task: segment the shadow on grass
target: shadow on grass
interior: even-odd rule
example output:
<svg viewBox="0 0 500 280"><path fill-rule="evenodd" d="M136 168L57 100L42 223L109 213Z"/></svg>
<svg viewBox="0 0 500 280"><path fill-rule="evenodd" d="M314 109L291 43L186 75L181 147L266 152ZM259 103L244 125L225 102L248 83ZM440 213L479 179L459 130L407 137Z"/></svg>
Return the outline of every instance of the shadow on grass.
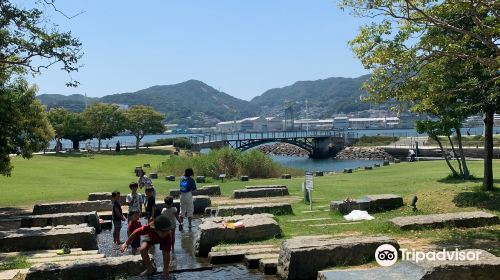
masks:
<svg viewBox="0 0 500 280"><path fill-rule="evenodd" d="M453 230L448 237L431 242L438 246L447 248L454 247L474 249L482 249L487 251L497 256L500 256L500 236L497 228L479 228L481 229L467 230Z"/></svg>
<svg viewBox="0 0 500 280"><path fill-rule="evenodd" d="M500 190L497 189L493 191L475 191L463 192L458 194L454 197L453 201L457 207L475 207L482 208L494 211L500 211Z"/></svg>

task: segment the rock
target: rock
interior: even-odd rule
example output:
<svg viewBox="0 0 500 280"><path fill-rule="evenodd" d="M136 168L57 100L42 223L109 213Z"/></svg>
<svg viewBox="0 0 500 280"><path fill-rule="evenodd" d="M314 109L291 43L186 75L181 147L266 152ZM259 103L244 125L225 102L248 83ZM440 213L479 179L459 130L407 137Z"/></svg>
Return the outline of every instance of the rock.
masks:
<svg viewBox="0 0 500 280"><path fill-rule="evenodd" d="M270 214L258 214L254 215L250 215L223 217L205 218L199 226L195 244L195 255L199 257L206 257L210 251L212 247L222 242L229 243L242 242L246 242L250 240L257 240L273 238L281 234L281 230L278 224L273 218L274 216ZM245 227L233 229L224 227L222 223L226 221L241 221Z"/></svg>
<svg viewBox="0 0 500 280"><path fill-rule="evenodd" d="M150 179L158 179L158 174L156 173L150 173L149 176Z"/></svg>
<svg viewBox="0 0 500 280"><path fill-rule="evenodd" d="M61 213L89 212L96 211L112 211L112 203L108 200L99 200L97 201L82 201L60 202L52 203L36 204L33 209L33 214L36 215L48 214Z"/></svg>
<svg viewBox="0 0 500 280"><path fill-rule="evenodd" d="M51 279L66 280L111 279L115 279L119 277L137 275L144 270L140 254L135 256L108 257L92 260L85 260L60 263L51 263L36 265L30 268L26 276L26 280L42 280Z"/></svg>
<svg viewBox="0 0 500 280"><path fill-rule="evenodd" d="M278 259L272 258L270 259L261 259L259 262L259 268L258 266L259 271L267 275L273 275L277 273L277 271Z"/></svg>
<svg viewBox="0 0 500 280"><path fill-rule="evenodd" d="M293 213L291 205L288 203L264 203L262 204L243 205L239 205L219 206L217 209L216 216L223 216L244 215L253 214L268 213L276 215L287 215Z"/></svg>
<svg viewBox="0 0 500 280"><path fill-rule="evenodd" d="M175 181L175 176L173 175L168 175L170 176L166 176L165 179L168 181Z"/></svg>
<svg viewBox="0 0 500 280"><path fill-rule="evenodd" d="M95 193L89 193L88 197L88 201L109 200L111 200L111 197L112 193L110 192L97 192ZM121 205L126 205L126 195L121 195L119 201Z"/></svg>
<svg viewBox="0 0 500 280"><path fill-rule="evenodd" d="M384 160L391 160L394 158L383 149L376 147L347 147L335 155L335 159L351 160L356 159L362 159L377 160L375 159Z"/></svg>
<svg viewBox="0 0 500 280"><path fill-rule="evenodd" d="M15 231L0 232L0 250L5 252L12 251L28 251L52 249L59 249L65 246L72 248L81 248L84 250L94 250L98 249L95 228L89 226L85 224L86 225L73 225L39 228L21 228Z"/></svg>
<svg viewBox="0 0 500 280"><path fill-rule="evenodd" d="M254 185L252 186L245 186L245 189L257 189L274 188L282 188L287 189L287 186L283 185Z"/></svg>
<svg viewBox="0 0 500 280"><path fill-rule="evenodd" d="M254 188L256 189L251 189L237 190L233 191L233 198L237 199L240 198L251 198L268 197L285 196L289 195L288 190L287 188Z"/></svg>
<svg viewBox="0 0 500 280"><path fill-rule="evenodd" d="M196 214L201 214L205 213L205 209L210 206L211 206L211 201L210 197L201 195L196 195L198 196L193 196L194 212ZM178 209L180 209L180 201L181 200L178 199L174 200L173 206L177 208ZM160 210L165 207L165 206L164 202L157 202L157 208Z"/></svg>
<svg viewBox="0 0 500 280"><path fill-rule="evenodd" d="M391 163L387 160L384 160L383 162L383 166L389 166L390 164Z"/></svg>
<svg viewBox="0 0 500 280"><path fill-rule="evenodd" d="M276 144L261 146L257 148L262 152L266 154L273 155L278 155L299 156L306 157L310 154L309 153L308 151L297 146L286 143L274 143Z"/></svg>
<svg viewBox="0 0 500 280"><path fill-rule="evenodd" d="M197 176L196 179L196 183L205 183L206 179L205 181L205 176Z"/></svg>
<svg viewBox="0 0 500 280"><path fill-rule="evenodd" d="M21 227L25 228L36 227L42 227L63 225L80 224L87 224L92 227L93 226L98 234L101 230L101 226L99 222L99 217L95 211L93 212L64 213L52 214L37 215L21 216Z"/></svg>
<svg viewBox="0 0 500 280"><path fill-rule="evenodd" d="M340 239L336 239L329 237L308 237L291 238L282 242L278 264L278 269L277 274L283 279L316 279L319 270L329 267L340 265L345 266L363 264L374 260L375 252L378 247L383 244L390 244L399 249L399 244L393 239L383 236L367 236L351 237Z"/></svg>
<svg viewBox="0 0 500 280"><path fill-rule="evenodd" d="M289 174L282 174L281 178L284 179L290 179L293 177Z"/></svg>
<svg viewBox="0 0 500 280"><path fill-rule="evenodd" d="M271 254L273 253L263 253L261 254L249 254L245 255L243 262L249 269L255 269L259 268L259 264L260 260L265 259L274 259L277 266L277 261L279 257L278 253Z"/></svg>
<svg viewBox="0 0 500 280"><path fill-rule="evenodd" d="M247 176L241 176L240 179L242 181L249 181L249 177Z"/></svg>
<svg viewBox="0 0 500 280"><path fill-rule="evenodd" d="M390 220L390 222L404 230L410 230L424 228L441 228L445 226L451 225L455 227L479 227L489 225L499 224L499 217L493 214L480 211L475 212L464 212L440 214L424 215L401 217L397 217Z"/></svg>
<svg viewBox="0 0 500 280"><path fill-rule="evenodd" d="M220 196L221 194L220 186L216 185L208 185L197 189L198 190L193 191L193 195L196 196L202 195L211 196ZM180 195L180 190L176 189L170 189L169 195L177 199Z"/></svg>
<svg viewBox="0 0 500 280"><path fill-rule="evenodd" d="M319 176L317 177L324 176L324 172L322 171L316 171L315 173L314 171L314 176Z"/></svg>
<svg viewBox="0 0 500 280"><path fill-rule="evenodd" d="M399 208L399 207L403 206L403 200L401 196L390 194L380 194L378 195L368 195L359 199L354 200L350 201L332 201L330 205L330 209L333 210L338 211L344 215L349 213L353 210L362 210L370 212L370 213L387 211Z"/></svg>

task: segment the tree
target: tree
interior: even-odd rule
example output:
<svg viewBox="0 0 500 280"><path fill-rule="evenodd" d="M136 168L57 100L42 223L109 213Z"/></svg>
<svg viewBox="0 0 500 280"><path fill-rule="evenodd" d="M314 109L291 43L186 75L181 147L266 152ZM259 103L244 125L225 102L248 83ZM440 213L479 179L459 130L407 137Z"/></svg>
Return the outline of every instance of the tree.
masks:
<svg viewBox="0 0 500 280"><path fill-rule="evenodd" d="M378 17L382 20L364 26L356 38L350 42L354 51L365 67L373 70L373 74L365 86L374 101L395 100L406 103L411 107L426 102L431 103L443 95L452 95L447 105L460 102L469 114L484 113L486 126L485 149L484 188L493 189L492 154L492 137L493 113L499 108L500 100L499 92L500 68L500 47L498 43L500 36L500 23L498 19L499 1L460 1L456 0L446 1L427 1L405 0L399 1L343 0L341 4L343 8L350 7L356 16ZM451 69L438 66L453 65ZM453 73L447 77L443 72Z"/></svg>
<svg viewBox="0 0 500 280"><path fill-rule="evenodd" d="M98 139L98 151L100 151L101 145L101 140L107 138L111 138L116 135L120 132L124 130L126 120L123 113L117 105L100 103L92 103L83 113L83 115L89 128L93 136Z"/></svg>
<svg viewBox="0 0 500 280"><path fill-rule="evenodd" d="M41 105L35 98L36 87L29 87L23 76L29 74L36 75L45 69L57 64L62 64L62 69L69 73L79 68L78 61L81 56L81 43L68 32L59 32L56 27L48 21L42 6L50 6L55 9L53 0L37 1L37 7L30 9L22 9L7 0L0 0L0 155L0 174L9 176L12 168L9 153L17 152L26 158L31 157L32 153L46 148L54 132ZM67 85L75 86L79 83L71 80Z"/></svg>
<svg viewBox="0 0 500 280"><path fill-rule="evenodd" d="M150 134L161 133L165 131L165 128L161 122L165 119L165 115L156 111L151 107L139 105L133 106L124 113L126 120L127 118L125 129L129 130L133 133L136 138L136 149L139 149L139 145L145 134Z"/></svg>
<svg viewBox="0 0 500 280"><path fill-rule="evenodd" d="M80 142L92 138L92 133L85 119L81 113L70 112L62 108L56 108L49 110L48 115L49 119L56 133L56 137L66 139L72 141L72 148L78 151Z"/></svg>
<svg viewBox="0 0 500 280"><path fill-rule="evenodd" d="M30 87L26 81L22 79L18 79L8 84L0 84L0 173L5 176L10 176L12 168L9 155L14 153L19 154L26 158L32 157L32 153L45 149L54 135L53 130L46 116L44 109L40 103L35 97L36 87L32 86Z"/></svg>

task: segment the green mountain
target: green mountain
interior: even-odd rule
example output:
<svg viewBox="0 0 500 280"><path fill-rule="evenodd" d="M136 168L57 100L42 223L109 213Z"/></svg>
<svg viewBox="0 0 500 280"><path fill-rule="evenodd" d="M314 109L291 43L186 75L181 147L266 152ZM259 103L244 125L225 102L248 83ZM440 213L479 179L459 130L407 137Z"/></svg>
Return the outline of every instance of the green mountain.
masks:
<svg viewBox="0 0 500 280"><path fill-rule="evenodd" d="M378 106L361 101L361 96L366 96L366 92L361 88L362 84L369 78L369 74L356 78L344 78L336 77L313 81L299 81L287 87L271 89L252 99L250 102L259 107L264 115L277 115L284 116L284 109L293 105L296 117L305 117L306 99L308 103L308 117L313 118L327 118L336 113L347 113L365 110Z"/></svg>
<svg viewBox="0 0 500 280"><path fill-rule="evenodd" d="M49 109L62 107L70 111L75 112L80 112L84 110L85 106L85 95L75 94L67 96L59 94L43 94L36 97L41 101L42 105L43 103ZM88 103L96 102L100 99L96 98L87 98Z"/></svg>

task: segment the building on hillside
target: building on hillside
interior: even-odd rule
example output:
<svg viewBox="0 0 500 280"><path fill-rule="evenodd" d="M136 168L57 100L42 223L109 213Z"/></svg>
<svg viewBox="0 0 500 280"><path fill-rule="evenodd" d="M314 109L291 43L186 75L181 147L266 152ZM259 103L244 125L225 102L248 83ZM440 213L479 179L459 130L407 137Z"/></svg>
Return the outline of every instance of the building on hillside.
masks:
<svg viewBox="0 0 500 280"><path fill-rule="evenodd" d="M333 119L322 119L324 120L316 119L298 119L300 120L295 120L294 125L295 129L300 130L308 130L306 129L313 130L329 130L333 129Z"/></svg>
<svg viewBox="0 0 500 280"><path fill-rule="evenodd" d="M383 118L350 118L349 121L349 128L354 129L367 129L388 128L397 128L399 125L399 118L397 117L385 117Z"/></svg>
<svg viewBox="0 0 500 280"><path fill-rule="evenodd" d="M283 118L275 117L267 117L265 118L267 121L267 131L282 131L283 129L284 124L284 120Z"/></svg>
<svg viewBox="0 0 500 280"><path fill-rule="evenodd" d="M334 129L344 130L349 128L349 118L347 117L335 117L333 121L333 125Z"/></svg>
<svg viewBox="0 0 500 280"><path fill-rule="evenodd" d="M236 132L237 130L237 126L236 121L223 121L225 122L220 122L216 124L216 128L217 132L221 133L225 133Z"/></svg>

